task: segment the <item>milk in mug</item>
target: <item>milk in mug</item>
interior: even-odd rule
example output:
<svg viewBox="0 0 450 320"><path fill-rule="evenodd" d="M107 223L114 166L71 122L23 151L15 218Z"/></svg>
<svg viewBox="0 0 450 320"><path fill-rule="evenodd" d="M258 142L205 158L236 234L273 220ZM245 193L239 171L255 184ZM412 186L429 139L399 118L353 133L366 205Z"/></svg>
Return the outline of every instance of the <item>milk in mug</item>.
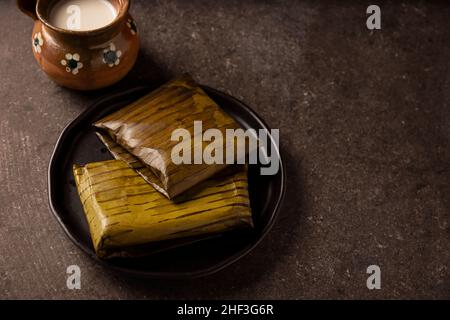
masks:
<svg viewBox="0 0 450 320"><path fill-rule="evenodd" d="M63 29L78 31L86 31L98 29L108 25L114 21L117 16L117 12L113 5L108 0L59 0L53 7L50 12L50 23L54 26Z"/></svg>

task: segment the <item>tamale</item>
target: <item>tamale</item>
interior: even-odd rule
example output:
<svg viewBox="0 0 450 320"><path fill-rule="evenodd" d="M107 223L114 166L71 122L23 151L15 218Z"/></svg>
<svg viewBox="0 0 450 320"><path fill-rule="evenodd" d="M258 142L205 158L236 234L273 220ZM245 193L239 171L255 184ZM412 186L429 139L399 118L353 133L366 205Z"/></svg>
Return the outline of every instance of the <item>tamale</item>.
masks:
<svg viewBox="0 0 450 320"><path fill-rule="evenodd" d="M134 169L139 175L157 190L167 197L169 198L168 194L164 189L159 180L151 170L147 166L143 165L141 161L128 152L122 147L117 143L112 140L109 136L104 134L100 132L96 132L96 134L106 147L107 149L116 160L121 160L128 164L130 168ZM243 165L231 165L226 168L213 176L216 178L221 178L219 177L230 175L240 170L246 170L246 167Z"/></svg>
<svg viewBox="0 0 450 320"><path fill-rule="evenodd" d="M132 255L136 247L152 243L157 243L183 238L188 239L196 236L216 234L240 227L252 227L252 220L249 200L246 168L231 175L208 179L197 186L179 196L174 200L169 200L147 183L136 171L120 160L101 161L83 166L74 165L73 170L77 187L90 230L92 241L97 255L102 258L107 258Z"/></svg>
<svg viewBox="0 0 450 320"><path fill-rule="evenodd" d="M117 143L134 157L123 159L132 166L140 165L134 160L138 160L150 170L140 170L140 174L147 176L146 180L170 199L182 193L200 182L205 180L226 167L226 164L175 164L171 158L172 150L180 141L171 141L172 133L177 129L186 129L194 139L194 121L202 121L202 132L211 129L217 129L225 136L226 129L238 129L239 125L218 106L192 79L189 75L185 75L168 83L137 101L114 113L94 123L95 127L104 131ZM226 148L225 141L221 141L224 151Z"/></svg>

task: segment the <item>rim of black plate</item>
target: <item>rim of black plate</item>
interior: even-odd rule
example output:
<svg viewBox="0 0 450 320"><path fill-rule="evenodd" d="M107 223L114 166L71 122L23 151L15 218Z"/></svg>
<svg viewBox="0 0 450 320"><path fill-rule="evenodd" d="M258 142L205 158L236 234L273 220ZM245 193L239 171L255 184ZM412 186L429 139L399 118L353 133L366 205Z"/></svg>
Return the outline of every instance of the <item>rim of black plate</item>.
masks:
<svg viewBox="0 0 450 320"><path fill-rule="evenodd" d="M63 221L62 216L59 212L64 210L55 205L54 185L53 178L58 162L56 161L60 154L62 143L66 138L72 128L76 126L92 113L96 111L97 105L106 103L130 94L150 92L152 88L148 86L138 86L112 95L108 95L98 99L92 105L82 112L64 128L58 138L51 156L48 168L48 198L51 211L53 215L60 225L70 240L86 254L106 268L123 273L134 276L157 279L183 279L203 277L216 273L233 264L245 256L258 246L272 228L278 215L286 193L286 172L279 147L274 141L267 124L251 108L241 101L232 96L208 86L203 85L201 86L205 91L209 91L226 99L231 100L247 111L259 124L264 129L268 130L272 146L274 147L278 155L280 163L281 188L278 196L270 219L255 242L250 244L223 260L209 267L193 271L181 272L158 272L132 269L125 267L114 265L97 257L94 251L88 248L71 232Z"/></svg>

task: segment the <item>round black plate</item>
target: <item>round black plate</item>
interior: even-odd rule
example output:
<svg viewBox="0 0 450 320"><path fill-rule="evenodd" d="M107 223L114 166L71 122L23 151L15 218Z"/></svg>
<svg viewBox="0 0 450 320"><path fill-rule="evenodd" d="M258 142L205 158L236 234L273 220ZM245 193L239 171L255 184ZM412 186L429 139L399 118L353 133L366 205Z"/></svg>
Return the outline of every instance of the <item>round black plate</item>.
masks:
<svg viewBox="0 0 450 320"><path fill-rule="evenodd" d="M253 231L238 231L227 233L222 236L159 253L143 258L132 258L105 260L98 259L93 250L88 227L72 176L72 165L112 159L107 150L95 135L91 124L148 93L151 89L147 87L139 87L104 98L85 111L64 129L55 147L49 166L49 199L51 208L56 218L72 241L91 257L107 267L133 275L155 278L190 278L208 275L216 272L235 262L251 251L258 244L271 228L281 204L285 191L285 169L277 148L272 141L271 152L277 152L280 159L280 169L275 176L260 176L259 165L249 165L249 191L255 227ZM203 87L210 97L216 101L228 114L238 121L243 128L269 129L265 123L246 105L232 97L209 87Z"/></svg>

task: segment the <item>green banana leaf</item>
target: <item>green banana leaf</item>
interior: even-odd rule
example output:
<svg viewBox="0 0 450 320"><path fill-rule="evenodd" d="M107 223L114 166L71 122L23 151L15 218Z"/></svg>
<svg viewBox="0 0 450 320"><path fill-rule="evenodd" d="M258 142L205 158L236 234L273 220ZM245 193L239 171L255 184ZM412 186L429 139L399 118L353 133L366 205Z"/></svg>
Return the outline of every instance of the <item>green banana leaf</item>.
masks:
<svg viewBox="0 0 450 320"><path fill-rule="evenodd" d="M209 179L179 196L173 200L169 200L154 188L138 173L125 162L121 160L111 160L93 163L84 166L74 165L73 170L77 187L89 226L93 245L98 256L104 258L131 256L136 256L136 247L167 242L183 238L185 243L202 236L208 236L221 233L232 229L253 226L248 192L247 171L244 166L239 167L236 172Z"/></svg>

